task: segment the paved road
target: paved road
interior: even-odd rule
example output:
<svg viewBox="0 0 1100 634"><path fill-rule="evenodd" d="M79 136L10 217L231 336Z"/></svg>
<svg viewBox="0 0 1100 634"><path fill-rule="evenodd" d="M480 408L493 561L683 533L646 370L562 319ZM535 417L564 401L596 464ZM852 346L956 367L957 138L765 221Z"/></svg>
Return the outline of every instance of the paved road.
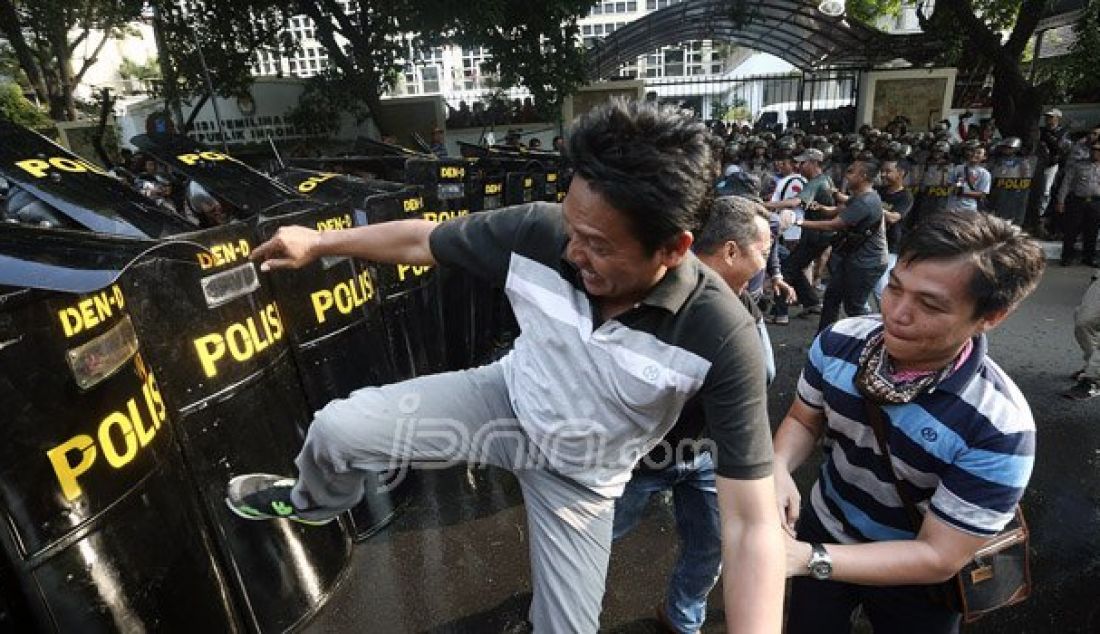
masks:
<svg viewBox="0 0 1100 634"><path fill-rule="evenodd" d="M306 631L314 634L354 632L417 632L477 634L517 630L530 599L525 519L517 484L510 475L487 469L456 468L421 475L420 493L393 525L357 547L352 574ZM1017 382L1033 407L1039 431L1037 467L1024 502L1033 534L1034 596L1027 602L966 629L990 634L1100 632L1100 401L1072 402L1058 396L1069 384L1068 375L1078 368L1080 355L1072 336L1072 311L1089 279L1086 269L1050 268L1038 291L991 337L991 354ZM675 550L675 535L668 500L657 499L651 504L647 518L635 532L614 546L602 621L604 632L626 633L657 632L652 616L655 604L661 599ZM769 398L773 422L787 407L816 322L794 318L790 326L772 328L779 373ZM720 602L713 604L706 632L723 632ZM813 472L805 467L797 477L807 491Z"/></svg>

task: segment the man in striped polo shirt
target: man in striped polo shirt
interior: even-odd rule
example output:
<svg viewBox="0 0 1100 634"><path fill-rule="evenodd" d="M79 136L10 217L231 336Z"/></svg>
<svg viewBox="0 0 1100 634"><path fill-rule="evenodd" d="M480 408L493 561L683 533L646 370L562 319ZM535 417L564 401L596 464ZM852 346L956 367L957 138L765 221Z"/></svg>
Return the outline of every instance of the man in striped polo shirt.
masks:
<svg viewBox="0 0 1100 634"><path fill-rule="evenodd" d="M302 227L285 227L252 254L265 269L297 267L323 256L352 256L381 262L456 266L504 288L522 331L511 353L491 365L362 389L319 410L297 459L298 479L268 474L240 474L228 483L226 503L246 520L287 519L310 523L327 522L362 498L365 471L390 469L394 461L483 463L512 471L519 481L526 506L533 596L529 616L537 634L596 633L609 558L615 499L621 495L635 465L672 427L687 402L697 398L716 450L717 494L722 523L723 561L729 571L723 588L730 632L778 632L781 620L783 545L775 502L762 356L754 320L726 284L689 251L716 169L707 128L682 113L653 105L614 100L581 117L572 128L566 146L575 174L563 204L536 203L475 214L437 225L423 220L405 220L321 234Z"/></svg>
<svg viewBox="0 0 1100 634"><path fill-rule="evenodd" d="M775 436L777 494L788 533L798 532L788 540L788 575L794 576L787 632L849 632L851 612L861 603L876 632L930 633L958 631L959 615L931 601L927 585L942 583L959 571L981 545L1008 523L1028 481L1034 458L1035 428L1029 406L1010 378L988 357L985 333L999 324L1036 287L1045 263L1040 246L1008 222L985 214L946 212L929 219L902 240L898 261L882 299L882 316L845 319L824 330L814 341L798 386L798 394ZM799 495L790 473L808 458L818 441L823 439L824 461L808 503L799 515ZM918 531L914 530L892 475L924 516ZM890 463L879 447L868 409L880 408Z"/></svg>

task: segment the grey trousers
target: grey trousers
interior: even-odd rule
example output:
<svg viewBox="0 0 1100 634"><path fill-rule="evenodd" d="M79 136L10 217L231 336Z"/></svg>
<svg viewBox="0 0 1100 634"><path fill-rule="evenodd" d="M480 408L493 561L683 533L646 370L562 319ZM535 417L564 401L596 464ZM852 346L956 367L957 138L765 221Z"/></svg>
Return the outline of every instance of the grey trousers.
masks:
<svg viewBox="0 0 1100 634"><path fill-rule="evenodd" d="M1100 270L1083 296L1081 303L1075 311L1075 336L1082 349L1084 358L1083 377L1094 382L1100 383Z"/></svg>
<svg viewBox="0 0 1100 634"><path fill-rule="evenodd" d="M611 544L614 501L552 471L517 423L499 362L485 367L421 377L390 385L360 389L344 399L331 402L317 413L296 462L300 475L291 497L296 506L323 509L314 515L327 516L354 506L364 494L364 471L392 469L407 466L426 468L437 462L473 462L508 469L518 477L525 503L528 525L533 594L529 617L537 633L592 633L597 632Z"/></svg>

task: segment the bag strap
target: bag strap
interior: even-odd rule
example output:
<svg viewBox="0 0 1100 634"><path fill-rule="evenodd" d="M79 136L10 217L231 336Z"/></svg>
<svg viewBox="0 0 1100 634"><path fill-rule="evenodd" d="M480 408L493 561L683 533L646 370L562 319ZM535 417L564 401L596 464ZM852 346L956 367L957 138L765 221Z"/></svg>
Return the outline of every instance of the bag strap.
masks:
<svg viewBox="0 0 1100 634"><path fill-rule="evenodd" d="M887 443L884 413L880 407L864 397L863 401L866 414L870 422L884 461L908 516L914 532L919 533L923 521L922 516L902 486L893 466L890 452Z"/></svg>

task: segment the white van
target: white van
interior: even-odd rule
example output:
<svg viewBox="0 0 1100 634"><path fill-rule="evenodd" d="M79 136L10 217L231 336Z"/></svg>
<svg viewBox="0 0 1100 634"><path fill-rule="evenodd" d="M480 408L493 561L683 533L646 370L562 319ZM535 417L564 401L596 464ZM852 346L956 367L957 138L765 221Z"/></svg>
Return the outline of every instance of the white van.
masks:
<svg viewBox="0 0 1100 634"><path fill-rule="evenodd" d="M773 129L777 123L786 129L788 121L788 112L801 110L802 104L796 101L786 101L767 105L760 109L753 121L754 128L764 126ZM817 99L812 101L807 100L804 105L808 108L812 106L812 110L829 110L847 106L855 106L854 102L850 99Z"/></svg>

